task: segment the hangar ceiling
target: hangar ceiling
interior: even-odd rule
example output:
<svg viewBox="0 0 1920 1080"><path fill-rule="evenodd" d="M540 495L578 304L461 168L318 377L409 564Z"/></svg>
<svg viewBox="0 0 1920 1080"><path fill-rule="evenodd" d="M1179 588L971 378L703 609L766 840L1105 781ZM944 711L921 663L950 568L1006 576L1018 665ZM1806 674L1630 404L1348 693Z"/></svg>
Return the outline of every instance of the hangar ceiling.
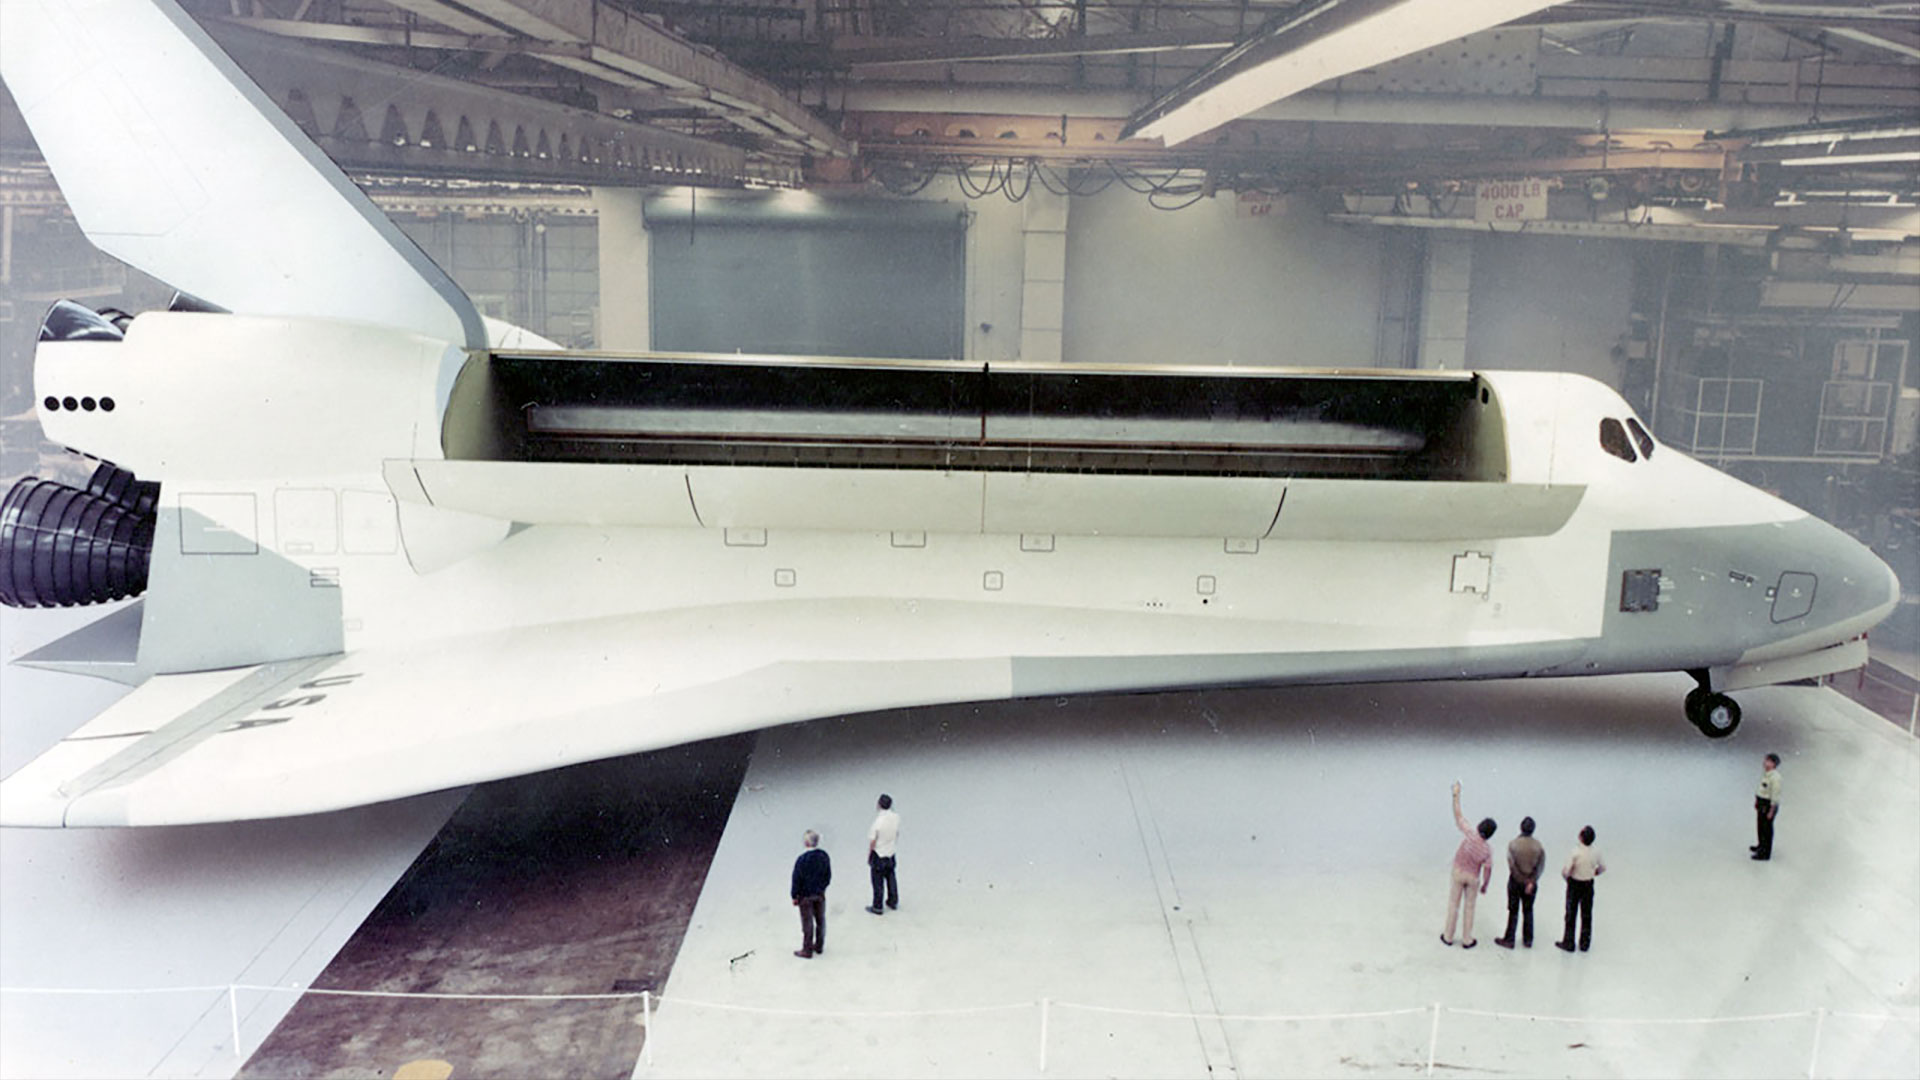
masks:
<svg viewBox="0 0 1920 1080"><path fill-rule="evenodd" d="M1912 203L1920 164L1920 3L1873 0L1131 0L181 0L186 7L335 159L362 178L450 178L587 185L817 186L877 183L903 192L946 170L974 189L1038 182L1067 189L1089 177L1182 177L1188 191L1338 192L1354 214L1426 213L1480 179L1536 177L1614 210L1660 209L1663 224L1735 223L1748 228L1848 224L1896 238L1914 233ZM1176 145L1134 133L1151 112L1251 50L1296 51L1329 36L1320 22L1382 16L1373 54L1400 52L1399 42L1452 39L1383 61L1340 54L1314 61L1333 76ZM1473 10L1532 12L1495 26Z"/></svg>

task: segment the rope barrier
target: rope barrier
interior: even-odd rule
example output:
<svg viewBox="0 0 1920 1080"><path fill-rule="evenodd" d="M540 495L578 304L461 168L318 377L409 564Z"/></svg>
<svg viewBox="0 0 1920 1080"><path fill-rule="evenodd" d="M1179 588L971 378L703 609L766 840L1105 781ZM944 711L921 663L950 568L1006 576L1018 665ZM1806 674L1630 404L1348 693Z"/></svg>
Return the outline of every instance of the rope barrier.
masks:
<svg viewBox="0 0 1920 1080"><path fill-rule="evenodd" d="M1180 1020L1203 1020L1255 1022L1320 1021L1382 1018L1423 1013L1428 1012L1431 1007L1425 1006L1370 1012L1319 1014L1235 1014L1213 1013L1202 1014L1149 1010L1141 1010L1060 1002L1053 1002L1053 1007L1101 1013Z"/></svg>
<svg viewBox="0 0 1920 1080"><path fill-rule="evenodd" d="M1662 1026L1762 1023L1811 1018L1814 1022L1807 1075L1814 1076L1828 1020L1905 1023L1920 1026L1920 1014L1863 1013L1822 1008L1737 1016L1688 1018L1559 1016L1431 1005L1359 1012L1300 1014L1197 1013L1062 1002L1048 998L1004 1004L938 1009L896 1010L824 1010L769 1007L662 997L649 990L601 993L478 993L358 990L235 983L170 987L0 987L0 995L98 996L217 993L226 995L235 1054L242 1057L237 996L240 991L399 1000L542 1001L640 1001L647 1034L641 1059L645 1067L653 1064L654 1037L652 1023L657 1007L670 1002L682 1008L769 1016L866 1020L978 1015L987 1013L1037 1010L1039 1019L1038 1069L1046 1072L1052 1011L1062 1009L1109 1015L1191 1021L1260 1023L1279 1022L1322 1022L1383 1019L1431 1014L1426 1075L1432 1075L1436 1067L1442 1013L1505 1021L1595 1025Z"/></svg>
<svg viewBox="0 0 1920 1080"><path fill-rule="evenodd" d="M241 984L234 984L234 989L261 992L293 993L350 997L415 999L493 1000L536 1000L571 1001L641 999L648 991L566 994L541 994L369 991L311 987L307 988Z"/></svg>
<svg viewBox="0 0 1920 1080"><path fill-rule="evenodd" d="M238 983L160 987L0 987L0 995L125 995L243 991L305 994L384 999L573 1001L650 999L656 1007L671 1002L685 1007L758 1014L862 1019L964 1015L1038 1008L1040 1000L988 1005L918 1010L817 1010L744 1005L678 997L670 998L644 990L597 993L507 993L424 991L385 991ZM1823 1012L1826 1016L1853 1020L1890 1021L1920 1025L1920 1014L1868 1013L1812 1008L1792 1011L1724 1017L1687 1018L1559 1016L1435 1005L1357 1012L1319 1013L1200 1013L1129 1008L1046 999L1053 1009L1179 1020L1208 1020L1246 1022L1304 1022L1386 1018L1425 1013L1439 1007L1452 1014L1534 1022L1657 1025L1740 1023L1804 1018Z"/></svg>
<svg viewBox="0 0 1920 1080"><path fill-rule="evenodd" d="M1455 1014L1507 1020L1521 1020L1531 1022L1583 1024L1672 1025L1743 1023L1797 1019L1813 1015L1813 1010L1802 1010L1793 1012L1730 1017L1686 1018L1621 1018L1563 1017L1455 1008L1449 1007L1447 1011Z"/></svg>
<svg viewBox="0 0 1920 1080"><path fill-rule="evenodd" d="M124 995L228 992L234 984L217 984L219 985L133 988L55 988L33 987L0 987L0 994L87 995Z"/></svg>
<svg viewBox="0 0 1920 1080"><path fill-rule="evenodd" d="M664 1005L670 1002L684 1007L753 1014L838 1019L874 1019L968 1015L992 1012L1033 1009L1037 1002L1022 1002L1013 1004L926 1010L839 1011L795 1009L739 1005L698 1001L693 999L655 997L654 1002Z"/></svg>

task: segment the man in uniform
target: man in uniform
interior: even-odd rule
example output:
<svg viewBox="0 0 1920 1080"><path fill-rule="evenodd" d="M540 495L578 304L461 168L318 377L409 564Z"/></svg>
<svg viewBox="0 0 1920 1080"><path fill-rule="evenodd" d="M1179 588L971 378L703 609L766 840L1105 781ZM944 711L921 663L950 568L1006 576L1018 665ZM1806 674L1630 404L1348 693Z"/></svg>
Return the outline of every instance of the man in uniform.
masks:
<svg viewBox="0 0 1920 1080"><path fill-rule="evenodd" d="M1757 843L1750 847L1751 858L1757 861L1766 861L1770 859L1773 844L1774 824L1779 805L1781 778L1778 768L1780 757L1775 753L1767 753L1763 760L1763 771L1756 794L1755 801Z"/></svg>

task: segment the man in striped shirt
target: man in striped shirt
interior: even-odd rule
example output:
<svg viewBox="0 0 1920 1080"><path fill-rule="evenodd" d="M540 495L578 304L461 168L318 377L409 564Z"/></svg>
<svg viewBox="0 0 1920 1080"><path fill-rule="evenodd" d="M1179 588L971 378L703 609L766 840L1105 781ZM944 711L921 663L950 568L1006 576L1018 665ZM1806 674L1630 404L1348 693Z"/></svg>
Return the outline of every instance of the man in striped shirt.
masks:
<svg viewBox="0 0 1920 1080"><path fill-rule="evenodd" d="M1477 943L1473 930L1477 883L1478 894L1485 894L1491 877L1491 850L1488 841L1497 829L1494 819L1485 818L1475 827L1469 825L1460 809L1460 783L1452 784L1452 804L1456 824L1463 835L1452 864L1447 917L1440 938L1445 946L1453 946L1455 925L1458 916L1463 948L1473 948Z"/></svg>

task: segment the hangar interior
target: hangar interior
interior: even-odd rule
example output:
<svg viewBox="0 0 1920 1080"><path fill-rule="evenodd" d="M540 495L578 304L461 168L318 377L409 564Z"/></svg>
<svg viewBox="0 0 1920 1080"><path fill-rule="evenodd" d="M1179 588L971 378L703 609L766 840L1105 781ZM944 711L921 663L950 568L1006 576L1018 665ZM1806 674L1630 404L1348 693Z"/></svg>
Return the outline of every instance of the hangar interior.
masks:
<svg viewBox="0 0 1920 1080"><path fill-rule="evenodd" d="M575 348L1113 364L1569 370L1619 388L1660 438L1851 530L1914 582L1920 387L1915 117L1920 103L1920 17L1899 3L1702 0L1490 4L1489 14L1418 2L674 2L627 0L189 0L185 8L468 292L483 311ZM95 254L79 235L17 114L0 98L0 345L8 477L36 466L29 361L40 313L59 296L135 310L164 303L168 289ZM1332 76L1177 143L1137 129L1260 48L1294 48L1303 37ZM1315 20L1373 18L1367 37L1421 44L1356 50ZM1881 633L1913 645L1916 607L1910 601Z"/></svg>
<svg viewBox="0 0 1920 1080"><path fill-rule="evenodd" d="M1582 0L1474 4L1412 0L181 0L181 6L488 314L581 349L1152 366L1557 370L1587 374L1619 390L1661 440L1848 529L1896 569L1906 594L1872 644L1911 679L1920 647L1920 7L1880 0ZM0 92L0 477L86 475L90 465L41 439L30 368L41 314L61 297L133 312L166 305L172 289L95 252L82 236L10 99ZM1168 121L1269 54L1328 47L1317 77L1186 135ZM1608 1058L1595 1073L1770 1071L1718 1043L1709 1049ZM1810 716L1872 761L1879 745L1795 690L1775 690L1758 727L1787 739L1788 718ZM1898 1074L1912 1056L1912 1028L1897 1021L1844 1046L1854 1072ZM1911 818L1892 861L1895 969L1911 958ZM1320 705L1365 716L1359 728L1390 742L1413 702L1355 693ZM1233 947L1191 942L1174 950L1169 985L1188 980L1179 1009L1251 1007L1220 983L1218 1001L1195 999L1191 962ZM1073 1070L1180 1072L1190 1059L1111 1055L1090 1029ZM782 783L780 756L847 735L800 728L755 762L747 783ZM1351 1061L1240 1057L1249 1074L1336 1071ZM1896 754L1876 798L1910 811L1913 759ZM175 1046L158 1054L168 1074L232 1071ZM1237 1039L1201 1030L1199 1060L1215 1072ZM1363 1036L1367 1056L1396 1061L1421 1042ZM764 1005L801 992L785 973L743 998ZM1449 707L1518 718L1525 705L1465 697ZM695 932L691 946L722 971L729 938ZM1506 727L1469 766L1500 778ZM741 1075L753 1060L722 1056L675 1069ZM1876 931L1852 924L1818 940L1823 956ZM1774 971L1843 986L1857 966ZM1689 1015L1745 999L1728 995L1664 1003ZM1120 769L1123 797L1175 797ZM1633 749L1583 747L1625 771L1641 764ZM402 866L420 845L419 827L391 829ZM715 856L722 875L746 873L737 839ZM1576 988L1532 986L1553 1002L1594 1007ZM1819 789L1841 799L1846 774L1830 761ZM1214 724L1213 705L1184 703L1183 723ZM940 1073L911 1059L885 1059L899 1075ZM802 1059L793 1071L832 1075L834 1062ZM1801 930L1742 916L1756 935ZM1835 808L1824 824L1845 831L1862 822ZM1235 909L1219 925L1253 925L1260 914ZM1051 927L1015 938L1043 951ZM702 898L709 922L731 901ZM1575 693L1570 712L1605 711ZM947 840L964 848L964 815ZM1246 987L1275 973L1237 972ZM1117 797L1089 780L1089 800Z"/></svg>
<svg viewBox="0 0 1920 1080"><path fill-rule="evenodd" d="M1108 363L1561 369L1613 383L1664 440L1858 532L1912 578L1920 365L1912 355L1920 290L1915 197L1920 18L1899 3L1744 0L1490 4L1482 14L1418 2L789 2L190 0L183 6L491 314L575 348ZM29 357L40 310L60 295L136 310L165 301L165 288L93 256L10 106L0 122L1 364L10 478L34 465ZM1327 47L1326 79L1182 141L1138 135L1143 120L1262 47L1293 46ZM1433 43L1378 59L1316 26L1347 11L1374 19L1368 37ZM1912 604L1894 623L1912 635Z"/></svg>

